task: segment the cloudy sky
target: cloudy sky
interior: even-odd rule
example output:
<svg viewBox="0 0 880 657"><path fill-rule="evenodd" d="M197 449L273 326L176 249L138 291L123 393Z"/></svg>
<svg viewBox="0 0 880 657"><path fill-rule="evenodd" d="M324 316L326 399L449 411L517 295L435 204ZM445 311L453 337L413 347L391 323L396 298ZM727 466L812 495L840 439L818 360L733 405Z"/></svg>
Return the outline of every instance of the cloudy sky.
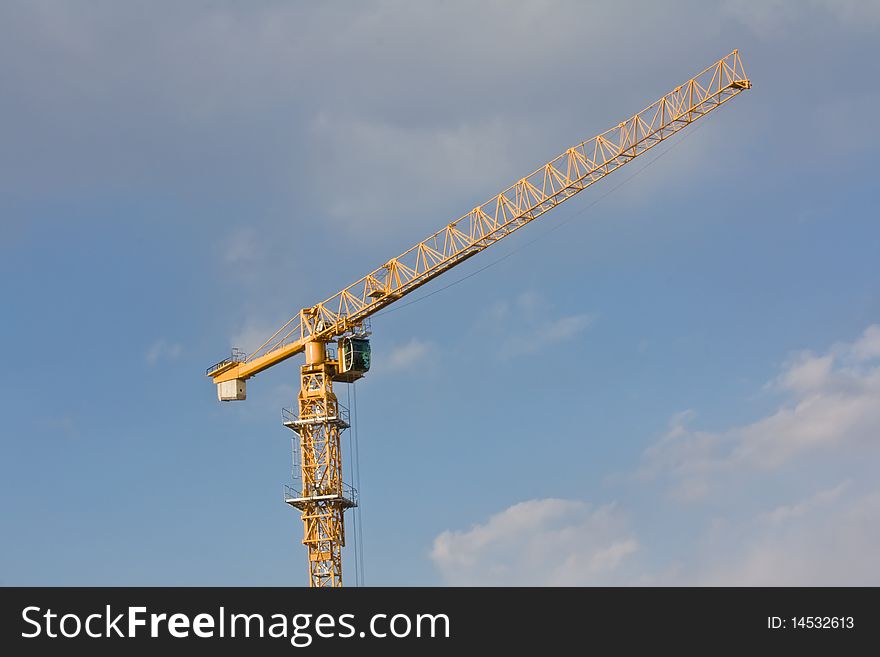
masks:
<svg viewBox="0 0 880 657"><path fill-rule="evenodd" d="M374 371L357 386L365 583L377 585L456 584L880 584L880 299L875 107L880 5L872 0L604 2L564 1L255 3L27 2L0 4L0 282L3 354L0 584L302 584L306 582L300 520L281 500L281 486L290 480L290 432L280 424L280 408L294 405L297 362L287 362L250 381L248 402L220 405L203 370L235 347L254 348L300 308L321 300L572 145L616 124L737 47L755 87L657 149L419 292L437 294L373 320Z"/></svg>

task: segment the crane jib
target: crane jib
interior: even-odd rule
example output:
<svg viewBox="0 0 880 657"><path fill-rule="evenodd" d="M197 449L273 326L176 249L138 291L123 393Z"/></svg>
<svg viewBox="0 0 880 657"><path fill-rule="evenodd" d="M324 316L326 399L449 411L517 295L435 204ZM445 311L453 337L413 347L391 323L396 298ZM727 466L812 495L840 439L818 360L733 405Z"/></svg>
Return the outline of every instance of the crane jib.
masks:
<svg viewBox="0 0 880 657"><path fill-rule="evenodd" d="M494 197L321 303L302 310L247 357L235 354L208 369L207 373L217 383L246 379L303 351L307 343L315 340L330 341L350 333L365 319L517 230L639 156L744 90L751 88L738 51L734 51L625 121L595 137L569 149Z"/></svg>

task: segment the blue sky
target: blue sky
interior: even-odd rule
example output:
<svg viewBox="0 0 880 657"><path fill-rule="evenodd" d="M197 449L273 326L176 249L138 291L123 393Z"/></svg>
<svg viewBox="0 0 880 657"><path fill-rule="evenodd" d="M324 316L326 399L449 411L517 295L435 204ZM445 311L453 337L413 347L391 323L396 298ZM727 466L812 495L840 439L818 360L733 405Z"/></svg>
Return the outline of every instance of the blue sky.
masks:
<svg viewBox="0 0 880 657"><path fill-rule="evenodd" d="M285 363L250 380L247 403L220 405L203 370L236 346L252 349L300 308L323 299L575 143L614 125L737 47L755 87L667 143L424 289L426 294L506 256L477 276L373 321L374 371L357 386L366 584L878 584L880 377L880 234L876 206L876 55L880 10L866 1L591 3L544 0L518 3L218 3L6 2L0 8L0 286L4 353L0 584L297 585L306 583L300 520L280 499L290 471L290 434L280 423L280 408L294 404L297 361Z"/></svg>

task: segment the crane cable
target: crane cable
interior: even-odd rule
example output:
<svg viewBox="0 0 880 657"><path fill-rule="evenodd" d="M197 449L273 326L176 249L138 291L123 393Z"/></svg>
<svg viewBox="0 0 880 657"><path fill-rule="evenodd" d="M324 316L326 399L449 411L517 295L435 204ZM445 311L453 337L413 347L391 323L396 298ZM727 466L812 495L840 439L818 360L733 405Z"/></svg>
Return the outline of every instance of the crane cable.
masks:
<svg viewBox="0 0 880 657"><path fill-rule="evenodd" d="M357 489L358 498L355 513L357 520L355 527L355 532L356 536L355 541L356 554L360 564L358 571L360 578L360 585L363 586L365 574L363 535L363 520L361 496L359 445L357 410L357 401L356 382L352 381L351 387L353 403L353 427L354 457L353 476L354 480L353 484Z"/></svg>
<svg viewBox="0 0 880 657"><path fill-rule="evenodd" d="M353 544L352 549L354 553L355 582L355 586L360 586L360 575L358 549L358 514L357 507L352 517L353 527ZM354 439L354 432L352 428L348 435L349 459L352 469L352 485L355 486L356 479L355 476L355 463L353 447ZM347 405L350 411L352 410L351 395L351 385L346 386L347 394Z"/></svg>
<svg viewBox="0 0 880 657"><path fill-rule="evenodd" d="M544 238L551 233L566 225L593 207L605 198L638 176L662 157L676 148L692 135L702 128L703 124L698 124L692 131L688 132L679 140L661 152L635 172L579 210L529 241L512 249L508 253L468 274L431 292L400 305L388 309L373 316L379 317L402 309L421 301L450 288L500 263L525 248Z"/></svg>
<svg viewBox="0 0 880 657"><path fill-rule="evenodd" d="M523 249L530 246L571 222L585 213L601 201L637 177L661 158L679 146L689 137L703 127L701 123L691 131L651 159L643 166L585 206L562 221L556 223L543 233L513 249L497 259L458 279L411 301L376 314L376 318L407 307L448 289L502 262ZM357 404L355 383L351 382L349 393L349 403L354 419L353 428L350 437L354 445L353 474L354 484L357 488L359 497L355 513L355 560L356 578L360 576L359 585L363 585L364 570L363 555L363 522L360 490L359 454L357 432ZM352 390L354 394L352 407Z"/></svg>

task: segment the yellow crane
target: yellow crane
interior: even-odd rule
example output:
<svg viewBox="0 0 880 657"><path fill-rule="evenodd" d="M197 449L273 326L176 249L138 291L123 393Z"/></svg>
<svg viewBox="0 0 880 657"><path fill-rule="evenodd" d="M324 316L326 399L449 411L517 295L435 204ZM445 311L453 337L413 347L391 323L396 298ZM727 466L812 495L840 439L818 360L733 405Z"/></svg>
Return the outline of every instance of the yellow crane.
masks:
<svg viewBox="0 0 880 657"><path fill-rule="evenodd" d="M369 371L370 355L368 317L517 230L634 159L751 86L737 49L633 116L597 136L572 147L500 193L324 301L299 311L250 355L234 349L232 355L206 370L216 385L220 401L245 400L247 379L304 351L297 411L283 413L283 423L298 434L301 491L286 487L285 502L301 511L308 557L309 585L317 588L342 586L342 548L345 544L344 511L357 505L357 492L342 479L341 433L350 426L347 411L338 401L333 389L333 382L353 382Z"/></svg>

